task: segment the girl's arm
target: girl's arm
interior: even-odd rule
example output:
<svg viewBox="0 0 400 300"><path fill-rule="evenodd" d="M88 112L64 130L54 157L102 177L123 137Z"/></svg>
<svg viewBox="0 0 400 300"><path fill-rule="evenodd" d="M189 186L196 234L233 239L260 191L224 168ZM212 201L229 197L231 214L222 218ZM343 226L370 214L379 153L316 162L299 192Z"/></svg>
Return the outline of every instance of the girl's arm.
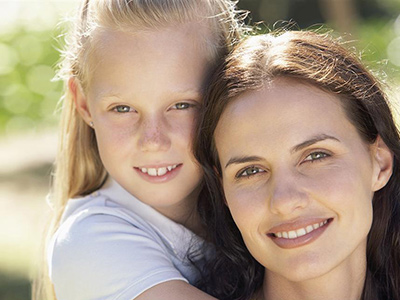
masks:
<svg viewBox="0 0 400 300"><path fill-rule="evenodd" d="M164 248L164 244L156 232L145 229L146 223L141 227L140 221L128 216L125 210L104 208L96 206L80 210L65 221L60 227L50 244L48 257L50 266L49 274L53 282L56 294L58 300L119 299L156 300L160 299L167 300L210 300L215 299L186 282L186 278L181 274L191 270L178 270L173 261L177 259L170 256L171 250ZM132 225L136 222L136 226Z"/></svg>
<svg viewBox="0 0 400 300"><path fill-rule="evenodd" d="M205 293L193 286L183 281L178 280L174 280L159 284L149 289L134 299L135 300L189 300L215 300L217 299Z"/></svg>

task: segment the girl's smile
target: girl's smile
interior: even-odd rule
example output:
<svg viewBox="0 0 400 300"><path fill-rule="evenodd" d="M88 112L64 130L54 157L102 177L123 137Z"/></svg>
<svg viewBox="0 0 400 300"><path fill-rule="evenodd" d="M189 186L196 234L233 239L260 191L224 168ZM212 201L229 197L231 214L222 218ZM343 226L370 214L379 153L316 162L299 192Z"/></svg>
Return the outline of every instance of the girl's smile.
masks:
<svg viewBox="0 0 400 300"><path fill-rule="evenodd" d="M176 164L172 165L168 165L163 167L134 167L134 170L138 172L139 176L144 180L150 183L165 183L173 179L177 176L183 165L181 164Z"/></svg>

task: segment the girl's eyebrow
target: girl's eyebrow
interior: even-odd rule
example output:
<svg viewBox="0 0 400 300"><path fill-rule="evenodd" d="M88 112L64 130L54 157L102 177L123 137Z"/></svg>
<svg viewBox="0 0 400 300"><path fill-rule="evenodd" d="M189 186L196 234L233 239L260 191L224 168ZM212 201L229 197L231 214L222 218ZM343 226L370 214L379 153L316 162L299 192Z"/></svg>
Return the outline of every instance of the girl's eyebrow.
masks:
<svg viewBox="0 0 400 300"><path fill-rule="evenodd" d="M119 99L117 100L122 100L123 98L123 97L120 93L110 92L105 92L103 93L99 93L97 96L98 99L102 102L112 100Z"/></svg>
<svg viewBox="0 0 400 300"><path fill-rule="evenodd" d="M234 164L238 164L252 162L257 162L263 160L261 157L257 156L239 156L237 157L233 157L230 159L229 160L225 166L225 170L229 165Z"/></svg>
<svg viewBox="0 0 400 300"><path fill-rule="evenodd" d="M320 134L315 136L310 139L303 142L295 146L291 149L291 153L293 153L303 149L318 142L325 140L334 140L332 141L340 142L341 141L337 138L329 135L324 134Z"/></svg>

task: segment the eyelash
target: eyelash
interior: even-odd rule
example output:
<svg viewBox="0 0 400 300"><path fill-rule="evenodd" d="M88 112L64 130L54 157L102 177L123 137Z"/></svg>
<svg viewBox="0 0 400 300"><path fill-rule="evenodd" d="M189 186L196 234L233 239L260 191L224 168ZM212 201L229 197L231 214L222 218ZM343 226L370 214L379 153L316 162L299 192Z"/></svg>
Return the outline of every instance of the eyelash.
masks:
<svg viewBox="0 0 400 300"><path fill-rule="evenodd" d="M319 162L331 156L331 155L325 152L321 151L315 151L306 156L306 157L302 162L302 163L307 162L312 162L310 163ZM312 155L320 155L323 157L319 157L312 159L314 158L311 158ZM309 158L310 156L310 159L307 158Z"/></svg>
<svg viewBox="0 0 400 300"><path fill-rule="evenodd" d="M172 106L172 108L179 110L185 110L196 106L196 105L191 103L185 102L179 102ZM179 105L185 105L185 107L183 108L178 108Z"/></svg>
<svg viewBox="0 0 400 300"><path fill-rule="evenodd" d="M136 110L133 109L133 108L127 105L118 105L114 107L111 110L117 113L128 113ZM172 106L173 109L180 110L186 110L192 107L194 107L197 105L185 102L179 102ZM122 109L127 108L130 110L126 111L119 111L117 110L122 108ZM183 107L178 107L180 106L185 106Z"/></svg>
<svg viewBox="0 0 400 300"><path fill-rule="evenodd" d="M134 109L127 105L118 105L114 107L113 106L112 111L113 111L117 113L123 113L121 114L128 113L136 110L134 110ZM118 111L119 108L127 108L130 110L128 111Z"/></svg>
<svg viewBox="0 0 400 300"><path fill-rule="evenodd" d="M265 173L266 171L258 167L253 165L245 168L239 171L235 177L236 178L238 179L243 178L250 178L257 175L261 173ZM325 159L331 156L331 155L325 152L321 151L317 151L309 154L302 162L302 163L311 162L311 163L320 162ZM245 175L245 172L247 172L252 169L257 172L254 173ZM323 157L320 157L312 159L311 157L313 155L320 155ZM311 159L307 159L309 156Z"/></svg>
<svg viewBox="0 0 400 300"><path fill-rule="evenodd" d="M249 166L239 171L235 177L238 179L243 178L250 178L258 174L266 172L266 171L256 166ZM245 175L243 174L246 172L252 169L258 171L256 172L251 174Z"/></svg>

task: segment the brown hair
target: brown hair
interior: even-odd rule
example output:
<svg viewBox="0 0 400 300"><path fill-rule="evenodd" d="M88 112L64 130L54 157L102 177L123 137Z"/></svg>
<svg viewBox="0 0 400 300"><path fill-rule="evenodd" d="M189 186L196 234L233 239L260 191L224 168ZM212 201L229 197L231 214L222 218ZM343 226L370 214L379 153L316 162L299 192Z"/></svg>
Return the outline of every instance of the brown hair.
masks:
<svg viewBox="0 0 400 300"><path fill-rule="evenodd" d="M214 240L217 246L217 258L211 263L209 281L204 283L210 293L221 299L248 299L262 283L263 267L254 260L246 249L240 234L224 204L224 197L220 180L221 169L214 143L214 132L219 120L227 105L244 92L261 88L265 84L279 77L288 77L302 81L339 96L345 109L348 118L356 128L366 143L373 143L379 135L394 154L393 175L386 186L373 195L373 223L368 237L367 250L367 271L362 300L391 299L400 300L400 171L399 167L400 149L400 140L386 96L376 78L362 65L357 57L343 47L328 34L320 34L307 31L289 31L283 33L271 34L249 37L237 46L211 80L197 141L195 145L196 157L203 166L205 173L205 180L212 197L208 203L204 203L205 217L210 225L209 231L214 234Z"/></svg>

